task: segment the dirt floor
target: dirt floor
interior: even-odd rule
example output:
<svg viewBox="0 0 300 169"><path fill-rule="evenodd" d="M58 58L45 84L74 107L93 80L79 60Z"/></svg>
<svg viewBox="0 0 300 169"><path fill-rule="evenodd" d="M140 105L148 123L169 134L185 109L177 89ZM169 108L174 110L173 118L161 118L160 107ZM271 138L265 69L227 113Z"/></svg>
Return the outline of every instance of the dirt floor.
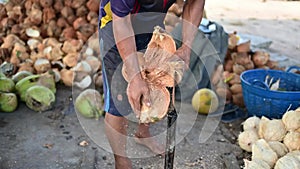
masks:
<svg viewBox="0 0 300 169"><path fill-rule="evenodd" d="M56 104L52 110L41 113L37 113L30 110L21 102L16 112L8 114L0 113L0 169L6 169L109 169L114 168L114 160L104 135L103 119L86 121L76 115L72 101L72 89L59 85ZM206 7L208 18L221 24L227 32L235 31L270 38L273 42L268 50L286 56L290 59L299 60L300 54L300 36L297 32L300 26L300 2L290 1L268 1L264 2L256 0L229 0L225 1L217 0L206 1ZM189 104L183 104L181 108L185 112L180 114L177 128L178 144L176 145L175 168L180 169L221 169L225 168L236 169L243 164L242 159L250 156L241 150L236 143L237 136L241 129L241 120L230 123L221 123L219 117L209 117L195 114ZM128 152L132 158L134 168L142 169L163 168L164 162L163 158L152 154L145 148L132 141L132 134L136 126L136 122L130 122L129 126L130 130L129 135ZM151 131L163 144L165 135L164 130L166 122L165 120L151 127ZM87 140L88 146L82 146L78 144Z"/></svg>

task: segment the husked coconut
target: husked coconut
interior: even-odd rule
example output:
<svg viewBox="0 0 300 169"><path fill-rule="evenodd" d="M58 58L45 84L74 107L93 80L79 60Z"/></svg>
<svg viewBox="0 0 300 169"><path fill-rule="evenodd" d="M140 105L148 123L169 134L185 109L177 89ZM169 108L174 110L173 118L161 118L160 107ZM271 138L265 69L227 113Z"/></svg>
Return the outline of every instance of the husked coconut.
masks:
<svg viewBox="0 0 300 169"><path fill-rule="evenodd" d="M250 161L246 159L244 159L244 163L245 165L244 169L271 169L269 165L264 161L260 159L254 159L251 161Z"/></svg>
<svg viewBox="0 0 300 169"><path fill-rule="evenodd" d="M260 139L253 144L252 149L252 160L257 159L263 160L263 161L267 162L270 167L273 167L278 159L278 157L276 153L269 145L264 139Z"/></svg>
<svg viewBox="0 0 300 169"><path fill-rule="evenodd" d="M266 65L266 64L268 61L270 57L270 56L267 52L261 51L256 51L252 57L253 63L254 61L255 66L259 67L260 66Z"/></svg>
<svg viewBox="0 0 300 169"><path fill-rule="evenodd" d="M242 65L238 64L234 64L233 67L233 72L239 75L247 69Z"/></svg>
<svg viewBox="0 0 300 169"><path fill-rule="evenodd" d="M97 57L93 56L87 56L87 58L85 59L87 63L91 66L92 70L92 73L94 73L98 71L101 67L101 63Z"/></svg>
<svg viewBox="0 0 300 169"><path fill-rule="evenodd" d="M272 141L268 142L269 146L275 151L279 158L287 154L288 152L288 148L282 143L278 141Z"/></svg>
<svg viewBox="0 0 300 169"><path fill-rule="evenodd" d="M38 74L47 72L47 71L51 69L51 65L48 59L42 58L40 58L36 60L34 64L34 67L36 71Z"/></svg>
<svg viewBox="0 0 300 169"><path fill-rule="evenodd" d="M68 53L75 53L79 51L82 47L83 46L83 42L81 40L71 39L70 40L66 40L63 45L62 50L63 52Z"/></svg>
<svg viewBox="0 0 300 169"><path fill-rule="evenodd" d="M275 166L274 169L299 169L300 167L300 160L296 157L291 155L288 155L284 156L277 161Z"/></svg>
<svg viewBox="0 0 300 169"><path fill-rule="evenodd" d="M252 129L253 130L246 130L243 132L239 134L238 139L239 146L244 150L248 152L251 152L252 150L252 146L258 139L259 141L259 138L257 134L257 131Z"/></svg>
<svg viewBox="0 0 300 169"><path fill-rule="evenodd" d="M26 35L33 38L37 38L40 37L40 31L36 28L27 28L26 31Z"/></svg>
<svg viewBox="0 0 300 169"><path fill-rule="evenodd" d="M63 62L66 66L71 67L75 67L77 63L78 57L78 53L69 53L63 58Z"/></svg>
<svg viewBox="0 0 300 169"><path fill-rule="evenodd" d="M300 150L300 134L299 132L289 131L284 138L283 142L287 147L289 150L290 151Z"/></svg>
<svg viewBox="0 0 300 169"><path fill-rule="evenodd" d="M92 83L92 78L88 75L86 76L79 82L74 82L74 85L83 90L84 89L88 88Z"/></svg>
<svg viewBox="0 0 300 169"><path fill-rule="evenodd" d="M259 137L264 139L268 141L282 141L285 136L286 132L285 126L284 125L282 121L283 120L277 119L269 120L269 119L263 116L260 121L258 133L259 133Z"/></svg>
<svg viewBox="0 0 300 169"><path fill-rule="evenodd" d="M63 69L60 71L61 79L65 85L71 87L73 83L74 75L75 77L74 71L66 69Z"/></svg>
<svg viewBox="0 0 300 169"><path fill-rule="evenodd" d="M93 78L93 82L94 82L96 87L102 87L103 85L103 80L102 73L98 73L94 74Z"/></svg>
<svg viewBox="0 0 300 169"><path fill-rule="evenodd" d="M288 111L283 115L282 120L285 126L288 131L294 131L300 129L300 111L295 110L297 111L289 110L291 111Z"/></svg>
<svg viewBox="0 0 300 169"><path fill-rule="evenodd" d="M250 117L246 119L243 123L243 129L244 131L249 130L253 130L258 131L260 120L260 118L256 116L252 116L254 117Z"/></svg>
<svg viewBox="0 0 300 169"><path fill-rule="evenodd" d="M71 69L74 70L76 72L82 72L91 73L92 71L92 69L90 65L85 61L80 61L82 62L77 63L77 65Z"/></svg>

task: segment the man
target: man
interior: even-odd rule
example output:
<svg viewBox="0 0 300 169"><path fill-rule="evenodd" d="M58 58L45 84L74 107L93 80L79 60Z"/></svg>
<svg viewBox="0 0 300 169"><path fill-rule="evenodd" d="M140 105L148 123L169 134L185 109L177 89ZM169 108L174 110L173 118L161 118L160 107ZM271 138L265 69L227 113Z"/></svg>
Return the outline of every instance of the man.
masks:
<svg viewBox="0 0 300 169"><path fill-rule="evenodd" d="M145 50L150 39L154 26L159 25L163 27L164 15L175 0L102 0L100 6L100 18L99 33L101 41L102 68L104 81L105 109L106 113L105 119L106 127L106 134L114 154L115 160L115 168L120 169L132 168L131 162L126 155L126 140L123 136L127 134L127 120L125 116L132 111L128 102L129 99L139 111L141 102L151 107L149 99L149 89L146 82L142 79L139 68L137 58L137 51ZM204 4L204 0L186 0L182 17L184 21L182 28L182 45L177 50L174 56L181 58L188 66L189 64L192 43L198 27L202 18ZM135 137L136 142L144 145L157 154L163 153L164 148L151 138L149 130L149 125L143 124L139 124ZM126 64L128 76L131 82L131 87L127 89L127 84L120 75L120 65ZM135 112L138 118L140 112ZM113 75L119 74L118 77Z"/></svg>

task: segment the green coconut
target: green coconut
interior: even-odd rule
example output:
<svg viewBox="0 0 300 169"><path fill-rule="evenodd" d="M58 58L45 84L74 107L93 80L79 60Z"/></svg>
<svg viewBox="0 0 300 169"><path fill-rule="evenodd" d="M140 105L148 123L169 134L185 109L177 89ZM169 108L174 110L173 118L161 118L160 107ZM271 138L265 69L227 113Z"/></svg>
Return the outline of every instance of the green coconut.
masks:
<svg viewBox="0 0 300 169"><path fill-rule="evenodd" d="M38 85L36 85L31 87L26 91L25 98L26 105L31 109L37 112L42 112L51 109L55 102L55 96L53 92L48 88L44 86Z"/></svg>
<svg viewBox="0 0 300 169"><path fill-rule="evenodd" d="M88 89L84 91L76 98L75 103L75 107L76 111L82 115L83 117L90 118L94 118L98 119L99 117L103 115L102 104L102 98L100 94L97 90L92 89Z"/></svg>
<svg viewBox="0 0 300 169"><path fill-rule="evenodd" d="M0 72L0 78L6 77L4 73L3 74L1 70Z"/></svg>
<svg viewBox="0 0 300 169"><path fill-rule="evenodd" d="M3 112L11 112L15 111L18 105L18 101L17 96L13 93L1 93L0 91L0 111Z"/></svg>
<svg viewBox="0 0 300 169"><path fill-rule="evenodd" d="M217 96L213 90L206 88L202 88L195 92L195 93L192 99L192 105L195 110L199 113L204 114L208 114L212 112L216 111L219 105L219 101Z"/></svg>
<svg viewBox="0 0 300 169"><path fill-rule="evenodd" d="M16 83L20 81L22 79L28 76L33 75L31 72L27 71L23 70L25 71L21 71L12 76L12 80Z"/></svg>
<svg viewBox="0 0 300 169"><path fill-rule="evenodd" d="M14 84L13 80L10 79L5 77L1 77L0 80L0 92L13 92L15 87L15 82Z"/></svg>
<svg viewBox="0 0 300 169"><path fill-rule="evenodd" d="M48 74L43 74L39 75L31 75L26 77L22 79L18 82L17 81L16 88L18 94L19 94L22 101L25 101L25 97L27 90L31 87L36 85L40 85L48 88L55 94L56 92L55 81L52 75Z"/></svg>

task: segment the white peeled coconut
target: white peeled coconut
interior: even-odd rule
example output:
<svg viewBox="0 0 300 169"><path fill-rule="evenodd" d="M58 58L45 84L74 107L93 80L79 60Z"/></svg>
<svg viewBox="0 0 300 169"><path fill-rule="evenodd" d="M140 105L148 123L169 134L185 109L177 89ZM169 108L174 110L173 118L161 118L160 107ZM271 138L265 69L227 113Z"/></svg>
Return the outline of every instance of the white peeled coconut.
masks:
<svg viewBox="0 0 300 169"><path fill-rule="evenodd" d="M78 63L77 64L76 66L72 68L73 71L78 72L82 72L91 73L92 71L92 69L90 65L85 61L82 61Z"/></svg>
<svg viewBox="0 0 300 169"><path fill-rule="evenodd" d="M38 74L47 72L47 71L51 69L51 65L48 59L43 58L39 58L35 61L34 66L34 67Z"/></svg>
<svg viewBox="0 0 300 169"><path fill-rule="evenodd" d="M287 155L282 157L276 162L276 164L274 168L275 169L299 169L300 167L300 160L295 156L291 155Z"/></svg>
<svg viewBox="0 0 300 169"><path fill-rule="evenodd" d="M246 130L250 130L255 129L253 130L258 130L260 121L260 118L255 116L251 117L250 117L243 122L243 128L244 132Z"/></svg>
<svg viewBox="0 0 300 169"><path fill-rule="evenodd" d="M283 115L282 120L286 128L286 130L290 131L294 131L300 129L300 108L297 112L297 109L296 111L290 110L292 111L288 111Z"/></svg>
<svg viewBox="0 0 300 169"><path fill-rule="evenodd" d="M40 34L39 30L38 30L31 28L27 28L26 31L25 30L27 36L34 38L38 38L40 35Z"/></svg>
<svg viewBox="0 0 300 169"><path fill-rule="evenodd" d="M252 146L258 139L259 141L259 138L257 132L254 130L247 130L239 134L238 139L239 146L244 150L248 152L251 152L252 150Z"/></svg>
<svg viewBox="0 0 300 169"><path fill-rule="evenodd" d="M269 165L264 161L260 159L255 159L251 161L250 161L246 159L244 159L244 163L245 165L244 169L271 169Z"/></svg>
<svg viewBox="0 0 300 169"><path fill-rule="evenodd" d="M292 156L296 157L300 162L300 150L296 150L298 151L293 151L288 153L287 156Z"/></svg>
<svg viewBox="0 0 300 169"><path fill-rule="evenodd" d="M287 147L289 150L290 151L300 150L300 134L299 132L295 132L291 131L287 133L283 141L283 142Z"/></svg>
<svg viewBox="0 0 300 169"><path fill-rule="evenodd" d="M285 136L286 132L285 126L284 125L282 121L283 120L277 119L269 120L269 119L263 116L260 121L258 133L259 137L264 139L268 141L282 141Z"/></svg>
<svg viewBox="0 0 300 169"><path fill-rule="evenodd" d="M74 85L83 90L84 89L85 89L91 85L92 84L92 80L91 76L88 75L79 82L74 82Z"/></svg>
<svg viewBox="0 0 300 169"><path fill-rule="evenodd" d="M252 160L257 159L263 160L263 161L267 162L270 167L273 167L278 159L278 157L275 151L273 150L272 149L266 141L267 140L261 139L260 139L253 144L252 149Z"/></svg>
<svg viewBox="0 0 300 169"><path fill-rule="evenodd" d="M279 158L285 155L289 152L287 147L282 143L278 141L272 141L268 142L269 145L272 149L273 150L275 151Z"/></svg>

